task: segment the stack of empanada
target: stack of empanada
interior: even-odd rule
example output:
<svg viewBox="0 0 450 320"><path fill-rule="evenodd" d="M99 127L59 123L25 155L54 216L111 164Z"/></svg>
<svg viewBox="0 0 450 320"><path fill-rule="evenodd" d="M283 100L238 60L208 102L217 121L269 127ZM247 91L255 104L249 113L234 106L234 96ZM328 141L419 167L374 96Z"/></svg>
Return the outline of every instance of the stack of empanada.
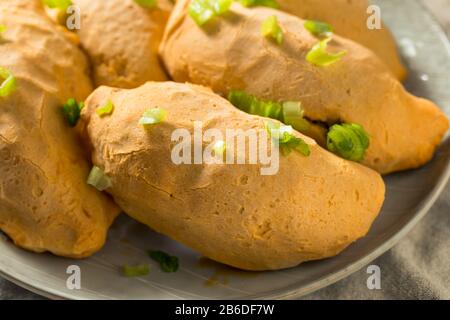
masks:
<svg viewBox="0 0 450 320"><path fill-rule="evenodd" d="M247 270L272 270L296 266L301 262L334 256L367 233L383 206L385 187L380 175L420 167L431 159L449 126L447 117L431 102L409 94L399 82L406 74L389 31L385 28L373 31L366 29L367 2L291 0L264 1L265 7L253 1L179 0L174 5L168 0L154 2L127 0L73 0L80 12L81 29L70 34L48 18L39 0L11 0L0 4L0 23L7 27L0 48L2 85L0 96L0 228L20 246L30 250L72 257L86 257L101 248L110 225L120 208L131 217L219 262ZM203 123L203 129L226 135L228 130L265 132L257 151L265 144L275 154L280 151L278 171L271 175L261 175L263 164L252 162L246 146L215 148L222 140L210 141L222 160L237 150L245 154L241 162L176 162L174 155L178 134L189 136L186 150L207 150L205 140L196 145L197 123ZM70 117L72 126L81 117L76 129L70 128L62 113L62 107L70 97L71 105L80 104ZM84 109L80 102L88 96ZM91 82L100 87L93 91Z"/></svg>

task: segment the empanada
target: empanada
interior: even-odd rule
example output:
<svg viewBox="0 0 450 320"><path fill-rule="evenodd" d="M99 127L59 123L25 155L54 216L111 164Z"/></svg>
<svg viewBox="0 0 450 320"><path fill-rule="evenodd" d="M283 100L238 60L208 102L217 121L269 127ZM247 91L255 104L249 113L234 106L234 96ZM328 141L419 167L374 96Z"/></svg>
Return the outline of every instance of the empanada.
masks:
<svg viewBox="0 0 450 320"><path fill-rule="evenodd" d="M340 60L329 66L318 66L307 61L306 56L320 40L304 28L304 20L280 11L262 7L246 8L237 3L233 4L229 12L199 27L187 12L189 0L180 0L175 7L167 27L160 51L168 71L174 80L180 82L186 81L211 87L215 92L226 95L232 90L242 90L261 99L277 101L298 101L302 103L305 117L314 123L321 122L325 127L338 123L353 123L363 126L370 136L370 145L362 163L384 174L418 167L429 161L448 128L448 120L444 113L430 101L410 95L373 52L355 42L335 35L326 50L333 53L343 50L348 51ZM265 20L276 15L284 35L283 43L279 44L261 35L261 26Z"/></svg>
<svg viewBox="0 0 450 320"><path fill-rule="evenodd" d="M294 152L279 159L279 172L274 175L261 175L262 163L228 164L176 164L172 155L175 145L172 135L177 129L193 134L196 120L202 122L204 131L215 129L223 133L230 129L247 129L265 130L265 118L250 115L235 108L227 101L204 87L168 82L153 82L131 90L102 87L96 89L88 99L80 121L81 130L91 146L93 163L101 169L112 184L107 190L126 213L137 220L217 261L236 267L249 270L268 270L292 267L304 261L324 258L336 255L354 241L366 234L380 210L384 197L384 184L379 174L359 164L342 159L323 149L311 139L295 132L296 137L301 137L309 146L311 153L307 156ZM147 109L156 107L166 111L166 117L161 123L145 126L138 123ZM95 110L107 101L111 101L115 109L111 115L99 117Z"/></svg>
<svg viewBox="0 0 450 320"><path fill-rule="evenodd" d="M12 74L16 81L16 88L0 98L0 228L19 246L37 252L49 251L57 255L78 258L88 256L103 246L109 226L119 210L109 197L85 183L90 169L85 152L81 147L74 129L68 126L61 111L61 107L66 100L73 97L80 101L90 93L92 86L88 74L88 65L83 53L66 38L64 33L47 17L40 0L9 0L0 2L0 22L6 26L0 46L0 66Z"/></svg>

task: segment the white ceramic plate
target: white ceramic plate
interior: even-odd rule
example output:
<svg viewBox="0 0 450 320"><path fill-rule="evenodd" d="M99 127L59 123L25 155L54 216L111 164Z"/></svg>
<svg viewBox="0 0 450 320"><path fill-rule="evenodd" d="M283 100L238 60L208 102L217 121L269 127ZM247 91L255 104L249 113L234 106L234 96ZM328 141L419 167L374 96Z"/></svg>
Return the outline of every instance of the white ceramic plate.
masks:
<svg viewBox="0 0 450 320"><path fill-rule="evenodd" d="M110 232L109 239L103 250L91 258L80 261L60 258L47 254L34 254L21 250L0 234L0 274L13 282L33 291L52 298L89 299L219 299L262 298L295 298L331 284L361 268L393 246L423 217L441 192L450 175L450 139L448 135L433 161L421 169L390 176L385 179L387 186L387 198L380 216L367 236L350 247L337 257L325 260L303 264L295 268L283 271L256 273L239 271L202 258L195 252L154 232L124 216L117 220ZM450 52L448 40L439 26L418 0L379 0L382 10L383 18L394 32L410 71L410 77L407 86L414 94L432 99L450 115ZM152 265L150 275L142 278L126 278L120 275L120 266L149 260L145 253L149 249L161 249L176 255L180 258L182 268L175 274L162 273L156 265ZM77 264L81 269L81 290L70 290L66 288L67 266Z"/></svg>

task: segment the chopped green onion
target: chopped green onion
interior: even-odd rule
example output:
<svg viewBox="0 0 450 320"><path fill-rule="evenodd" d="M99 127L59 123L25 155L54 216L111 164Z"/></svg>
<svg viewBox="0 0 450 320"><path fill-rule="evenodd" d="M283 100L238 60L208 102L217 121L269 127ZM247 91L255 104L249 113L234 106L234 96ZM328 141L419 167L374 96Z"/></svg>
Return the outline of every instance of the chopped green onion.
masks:
<svg viewBox="0 0 450 320"><path fill-rule="evenodd" d="M290 125L298 131L303 132L309 130L310 124L304 117L304 111L301 106L301 102L293 101L283 103L283 121L286 125Z"/></svg>
<svg viewBox="0 0 450 320"><path fill-rule="evenodd" d="M142 264L134 266L125 265L123 268L123 274L127 277L134 277L145 276L149 274L150 270L148 265L146 264Z"/></svg>
<svg viewBox="0 0 450 320"><path fill-rule="evenodd" d="M261 28L261 33L264 37L273 39L278 45L282 44L284 36L283 37L283 32L278 22L278 20L276 16L270 16L262 23Z"/></svg>
<svg viewBox="0 0 450 320"><path fill-rule="evenodd" d="M155 8L157 4L157 0L134 0L137 4L143 7L150 8Z"/></svg>
<svg viewBox="0 0 450 320"><path fill-rule="evenodd" d="M276 102L270 101L264 101L259 99L254 96L250 95L243 91L234 90L229 92L228 99L234 106L243 111L252 114L279 120L282 120L282 112L283 108L281 104Z"/></svg>
<svg viewBox="0 0 450 320"><path fill-rule="evenodd" d="M70 126L74 127L77 123L78 120L80 116L80 113L83 107L84 107L84 103L83 102L77 103L77 101L73 98L71 98L67 100L67 102L63 105L62 110L63 114Z"/></svg>
<svg viewBox="0 0 450 320"><path fill-rule="evenodd" d="M44 4L50 8L54 8L64 10L64 11L67 10L68 7L72 5L72 1L70 0L42 0Z"/></svg>
<svg viewBox="0 0 450 320"><path fill-rule="evenodd" d="M327 137L327 148L332 152L346 159L354 161L360 161L364 159L364 155L370 144L370 139L368 134L361 125L345 123L343 124L337 124L332 126L329 131Z"/></svg>
<svg viewBox="0 0 450 320"><path fill-rule="evenodd" d="M294 150L298 152L304 156L309 156L311 152L309 145L302 139L294 136L293 133L293 128L290 126L280 125L282 124L272 121L268 121L266 124L266 129L271 137L273 139L278 141L281 153L285 156L287 156Z"/></svg>
<svg viewBox="0 0 450 320"><path fill-rule="evenodd" d="M311 151L309 146L303 139L299 138L293 136L288 142L280 145L282 154L287 157L292 151L296 151L306 157L310 155Z"/></svg>
<svg viewBox="0 0 450 320"><path fill-rule="evenodd" d="M228 11L232 4L233 0L192 0L189 6L189 14L199 26L203 25L214 17L222 15Z"/></svg>
<svg viewBox="0 0 450 320"><path fill-rule="evenodd" d="M165 119L167 115L167 111L164 109L160 108L156 107L158 108L154 108L146 110L143 114L139 121L139 124L144 125L149 125L156 124L161 122Z"/></svg>
<svg viewBox="0 0 450 320"><path fill-rule="evenodd" d="M161 269L165 272L169 272L168 273L177 271L179 267L179 263L178 258L174 256L170 256L170 255L162 251L157 250L155 251L149 251L148 253L151 258L160 264Z"/></svg>
<svg viewBox="0 0 450 320"><path fill-rule="evenodd" d="M280 7L277 1L275 0L239 0L239 2L243 5L247 7L258 6L262 6L269 7L277 9Z"/></svg>
<svg viewBox="0 0 450 320"><path fill-rule="evenodd" d="M233 90L228 94L228 99L234 106L243 111L248 113L281 121L288 125L291 125L294 129L302 132L308 130L310 125L308 121L303 118L304 112L301 107L301 103L292 101L281 103L270 101L264 101L246 93L247 92Z"/></svg>
<svg viewBox="0 0 450 320"><path fill-rule="evenodd" d="M333 39L331 38L327 38L322 40L314 46L308 53L306 57L306 60L311 63L318 66L328 66L340 60L344 56L346 55L347 51L343 51L336 53L329 53L326 51L328 43Z"/></svg>
<svg viewBox="0 0 450 320"><path fill-rule="evenodd" d="M114 106L111 100L108 100L106 104L96 109L96 112L99 117L102 117L106 115L110 115L113 111L114 110Z"/></svg>
<svg viewBox="0 0 450 320"><path fill-rule="evenodd" d="M16 79L10 71L2 67L0 67L0 79L4 79L0 86L0 97L6 97L8 96L16 89L17 83Z"/></svg>
<svg viewBox="0 0 450 320"><path fill-rule="evenodd" d="M0 33L4 33L7 29L5 25L1 24L0 25Z"/></svg>
<svg viewBox="0 0 450 320"><path fill-rule="evenodd" d="M293 130L292 126L280 125L282 124L272 121L267 121L266 124L266 129L267 131L274 140L278 140L280 144L287 142L290 140L293 132Z"/></svg>
<svg viewBox="0 0 450 320"><path fill-rule="evenodd" d="M207 5L207 1L193 0L190 4L189 9L189 13L192 18L199 26L203 25L214 17L216 16L214 10Z"/></svg>
<svg viewBox="0 0 450 320"><path fill-rule="evenodd" d="M104 173L99 167L95 166L93 166L91 170L87 180L87 184L91 185L100 191L103 191L111 187L112 185L110 178L104 174Z"/></svg>
<svg viewBox="0 0 450 320"><path fill-rule="evenodd" d="M304 24L304 27L311 33L316 36L320 36L331 37L333 33L333 30L331 25L327 23L316 21L310 20L306 20Z"/></svg>
<svg viewBox="0 0 450 320"><path fill-rule="evenodd" d="M221 140L219 140L215 142L213 146L213 150L216 156L221 157L223 157L225 153L226 149L226 146L225 141Z"/></svg>

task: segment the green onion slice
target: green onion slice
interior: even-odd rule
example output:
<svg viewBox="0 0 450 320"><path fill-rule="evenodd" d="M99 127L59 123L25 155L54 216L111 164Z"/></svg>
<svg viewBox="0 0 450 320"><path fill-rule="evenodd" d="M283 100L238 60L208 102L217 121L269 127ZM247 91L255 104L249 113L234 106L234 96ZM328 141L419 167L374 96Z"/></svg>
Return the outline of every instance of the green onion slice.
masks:
<svg viewBox="0 0 450 320"><path fill-rule="evenodd" d="M214 17L222 15L228 11L232 4L233 0L192 0L189 6L189 14L199 26L203 25Z"/></svg>
<svg viewBox="0 0 450 320"><path fill-rule="evenodd" d="M91 185L100 191L103 191L111 187L112 185L110 178L106 175L104 173L99 167L95 166L93 166L91 170L87 180L87 184Z"/></svg>
<svg viewBox="0 0 450 320"><path fill-rule="evenodd" d="M113 112L114 108L114 106L111 100L108 100L106 104L96 109L96 112L99 117L104 117L105 115L109 115Z"/></svg>
<svg viewBox="0 0 450 320"><path fill-rule="evenodd" d="M311 20L306 20L304 24L304 27L311 33L316 36L320 36L331 37L333 34L333 29L331 25L327 23Z"/></svg>
<svg viewBox="0 0 450 320"><path fill-rule="evenodd" d="M157 5L157 0L134 0L134 2L135 2L139 5L146 8L155 8Z"/></svg>
<svg viewBox="0 0 450 320"><path fill-rule="evenodd" d="M327 52L327 47L328 43L333 39L329 37L320 41L320 42L313 46L313 48L307 53L306 60L311 63L318 66L328 66L340 60L344 56L346 55L347 51L341 51L337 53L331 53Z"/></svg>
<svg viewBox="0 0 450 320"><path fill-rule="evenodd" d="M132 266L128 265L125 265L123 268L123 274L127 277L134 277L145 276L149 274L150 270L148 265L146 264L141 264L139 265Z"/></svg>
<svg viewBox="0 0 450 320"><path fill-rule="evenodd" d="M6 25L0 24L0 34L5 32L7 29L7 27L5 26Z"/></svg>
<svg viewBox="0 0 450 320"><path fill-rule="evenodd" d="M337 124L332 126L329 130L327 136L327 148L332 152L346 159L354 161L360 161L364 159L364 155L370 144L370 138L368 134L361 125L350 123L345 123L343 124Z"/></svg>
<svg viewBox="0 0 450 320"><path fill-rule="evenodd" d="M262 6L269 7L277 9L280 7L277 1L275 0L239 0L239 2L243 5L247 7L258 6Z"/></svg>
<svg viewBox="0 0 450 320"><path fill-rule="evenodd" d="M272 139L277 140L280 144L288 142L291 138L293 131L293 130L292 126L281 125L280 123L272 121L268 121L264 124L266 124L266 129L272 138Z"/></svg>
<svg viewBox="0 0 450 320"><path fill-rule="evenodd" d="M254 96L250 95L243 91L233 90L228 94L228 100L236 107L241 110L250 114L257 115L274 119L282 120L282 115L283 109L282 104L276 102L270 101L264 101L259 99Z"/></svg>
<svg viewBox="0 0 450 320"><path fill-rule="evenodd" d="M72 5L72 1L70 0L42 0L44 4L50 8L54 8L64 10L64 11L67 10L68 7Z"/></svg>
<svg viewBox="0 0 450 320"><path fill-rule="evenodd" d="M62 110L63 114L70 126L74 127L77 123L77 122L80 117L80 113L83 107L84 107L84 103L82 102L78 103L74 98L71 98L67 100L67 102L63 105Z"/></svg>
<svg viewBox="0 0 450 320"><path fill-rule="evenodd" d="M217 140L214 144L213 146L213 150L216 156L221 157L223 157L225 153L226 149L226 145L225 141L221 140Z"/></svg>
<svg viewBox="0 0 450 320"><path fill-rule="evenodd" d="M158 108L154 108L146 110L143 114L139 121L139 124L144 125L150 125L157 124L161 122L165 119L167 115L167 111L165 109L156 107Z"/></svg>
<svg viewBox="0 0 450 320"><path fill-rule="evenodd" d="M273 139L278 141L281 153L285 156L288 156L292 151L296 151L304 156L308 156L312 153L309 146L303 139L293 136L293 128L290 126L280 125L282 124L272 121L268 121L266 124L266 129L271 137Z"/></svg>
<svg viewBox="0 0 450 320"><path fill-rule="evenodd" d="M151 258L160 264L161 269L165 272L169 272L168 273L177 271L179 267L179 262L177 257L173 256L170 255L162 251L157 250L155 251L149 251L148 253Z"/></svg>
<svg viewBox="0 0 450 320"><path fill-rule="evenodd" d="M298 131L303 132L307 131L310 127L310 123L304 118L304 111L301 106L301 102L295 101L283 102L283 121L286 125L290 125Z"/></svg>
<svg viewBox="0 0 450 320"><path fill-rule="evenodd" d="M8 70L2 67L0 67L0 80L3 79L3 81L0 85L0 97L6 97L10 95L16 88L17 87L17 83L16 79L12 73Z"/></svg>
<svg viewBox="0 0 450 320"><path fill-rule="evenodd" d="M277 44L281 45L283 41L284 35L283 37L283 32L278 22L278 20L276 16L270 16L262 23L261 28L261 33L264 37L273 39Z"/></svg>

